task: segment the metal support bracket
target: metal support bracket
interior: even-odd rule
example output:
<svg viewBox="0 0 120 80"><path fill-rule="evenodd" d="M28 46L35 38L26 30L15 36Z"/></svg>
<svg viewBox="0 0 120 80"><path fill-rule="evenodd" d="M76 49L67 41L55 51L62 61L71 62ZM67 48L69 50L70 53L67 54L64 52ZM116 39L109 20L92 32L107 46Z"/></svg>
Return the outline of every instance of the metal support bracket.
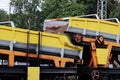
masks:
<svg viewBox="0 0 120 80"><path fill-rule="evenodd" d="M61 53L61 58L65 57L64 56L64 48L61 48L60 55Z"/></svg>
<svg viewBox="0 0 120 80"><path fill-rule="evenodd" d="M10 51L13 51L13 47L16 42L14 39L13 41L11 41L9 45Z"/></svg>

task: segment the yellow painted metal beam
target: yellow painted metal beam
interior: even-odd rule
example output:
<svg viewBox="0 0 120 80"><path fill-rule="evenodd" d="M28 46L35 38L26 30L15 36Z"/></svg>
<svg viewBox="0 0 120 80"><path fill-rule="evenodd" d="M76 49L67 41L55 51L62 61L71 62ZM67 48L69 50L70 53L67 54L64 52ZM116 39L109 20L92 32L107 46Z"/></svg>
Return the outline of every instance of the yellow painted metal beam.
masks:
<svg viewBox="0 0 120 80"><path fill-rule="evenodd" d="M97 62L99 65L106 65L106 63L108 59L107 60L108 56L108 49L104 49L100 48L101 49L96 49Z"/></svg>
<svg viewBox="0 0 120 80"><path fill-rule="evenodd" d="M76 50L76 48L72 48L64 45L65 41L66 42L72 46L74 47L74 46L66 35L62 34L61 35L59 34L54 34L42 32L40 32L41 36L40 34L40 39L42 40L39 40L43 42L41 42L43 47L44 46L59 48L64 48L72 50ZM7 27L9 26L4 26L0 25L0 40L13 41L13 40L17 42L23 43L27 43L27 39L28 31L27 29L13 28ZM34 31L30 30L29 33L30 37L29 38L30 43L33 44L38 44L38 43L39 38L38 40L39 36L38 34L40 33L38 31ZM82 47L81 48L82 50Z"/></svg>
<svg viewBox="0 0 120 80"><path fill-rule="evenodd" d="M40 80L40 67L28 67L28 71L27 80Z"/></svg>
<svg viewBox="0 0 120 80"><path fill-rule="evenodd" d="M69 26L75 27L76 28L80 28L89 30L101 32L112 34L116 34L117 35L118 34L119 36L120 32L120 24L116 23L103 20L94 19L84 18L71 17L70 19Z"/></svg>

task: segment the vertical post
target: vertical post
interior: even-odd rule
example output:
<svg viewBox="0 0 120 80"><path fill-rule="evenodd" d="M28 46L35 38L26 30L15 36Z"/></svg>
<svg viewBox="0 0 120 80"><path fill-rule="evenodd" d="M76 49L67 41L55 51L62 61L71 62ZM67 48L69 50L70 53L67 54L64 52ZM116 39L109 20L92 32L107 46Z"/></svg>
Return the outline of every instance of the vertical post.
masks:
<svg viewBox="0 0 120 80"><path fill-rule="evenodd" d="M97 0L97 13L101 20L102 19L106 19L107 17L107 0Z"/></svg>
<svg viewBox="0 0 120 80"><path fill-rule="evenodd" d="M10 0L9 9L9 22L11 19L11 0Z"/></svg>
<svg viewBox="0 0 120 80"><path fill-rule="evenodd" d="M108 49L108 53L107 60L105 67L107 67L109 65L109 61L111 57L109 56L111 56L112 44L108 44L107 49Z"/></svg>
<svg viewBox="0 0 120 80"><path fill-rule="evenodd" d="M102 20L104 16L103 13L104 12L103 9L104 11L103 5L104 7L103 2L103 0L101 0L101 7L100 16Z"/></svg>
<svg viewBox="0 0 120 80"><path fill-rule="evenodd" d="M8 58L9 56L8 60L9 58L8 63L10 64L7 64L11 67L15 66L14 65L14 55L13 51L10 51L10 55L9 53Z"/></svg>
<svg viewBox="0 0 120 80"><path fill-rule="evenodd" d="M97 57L96 57L96 47L94 42L91 42L91 47L92 49L91 48L92 62L93 62L93 66L94 66L94 68L97 68ZM91 61L90 61L91 62ZM91 63L90 64L91 64Z"/></svg>
<svg viewBox="0 0 120 80"><path fill-rule="evenodd" d="M28 72L27 80L40 80L40 67L28 67L28 68L27 72L28 70L27 74Z"/></svg>

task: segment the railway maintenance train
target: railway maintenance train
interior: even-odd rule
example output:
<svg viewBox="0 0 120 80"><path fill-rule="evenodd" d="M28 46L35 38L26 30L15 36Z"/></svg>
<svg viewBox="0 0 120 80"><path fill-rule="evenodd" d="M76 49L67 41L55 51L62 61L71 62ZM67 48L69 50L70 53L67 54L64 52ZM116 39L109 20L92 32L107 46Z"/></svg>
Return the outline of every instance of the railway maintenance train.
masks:
<svg viewBox="0 0 120 80"><path fill-rule="evenodd" d="M0 57L1 61L0 74L0 79L3 80L9 79L24 80L57 80L119 80L120 78L120 58L119 60L120 54L119 56L120 48L120 24L115 22L112 22L104 20L87 18L73 17L69 17L65 18L59 18L47 20L44 21L44 32L30 30L28 29L24 29L12 27L4 25L0 25ZM5 63L5 60L7 64L3 64Z"/></svg>

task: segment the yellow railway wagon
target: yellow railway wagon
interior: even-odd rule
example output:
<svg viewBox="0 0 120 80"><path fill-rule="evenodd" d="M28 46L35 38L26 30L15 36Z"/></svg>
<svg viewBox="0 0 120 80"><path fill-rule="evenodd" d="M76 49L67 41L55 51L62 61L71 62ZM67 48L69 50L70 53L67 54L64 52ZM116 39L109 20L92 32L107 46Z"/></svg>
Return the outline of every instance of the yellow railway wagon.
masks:
<svg viewBox="0 0 120 80"><path fill-rule="evenodd" d="M120 37L119 39L120 31L120 24L118 23L111 22L103 20L95 19L84 18L70 17L68 31L75 32L85 35L89 36L93 36L94 37L99 35L103 35L105 39L111 41L119 43L119 41Z"/></svg>
<svg viewBox="0 0 120 80"><path fill-rule="evenodd" d="M63 58L67 57L68 58L72 58L72 59L77 56L80 56L81 52L82 54L83 47L80 47L80 46L76 48L77 47L73 45L68 37L64 34L53 34L44 32L40 32L40 33L39 35L39 31L28 30L26 29L14 28L6 26L1 25L0 28L0 44L1 48L6 50L7 49L13 50L14 51L27 52L27 51L29 47L29 53L35 53L37 54L39 49L42 53L41 54L53 56L56 56L62 59ZM50 56L46 57L46 60L48 57ZM64 44L68 43L67 44L67 45ZM37 46L40 45L40 47ZM72 62L74 61L73 59ZM41 42L38 42L39 41ZM45 60L45 57L44 58Z"/></svg>

